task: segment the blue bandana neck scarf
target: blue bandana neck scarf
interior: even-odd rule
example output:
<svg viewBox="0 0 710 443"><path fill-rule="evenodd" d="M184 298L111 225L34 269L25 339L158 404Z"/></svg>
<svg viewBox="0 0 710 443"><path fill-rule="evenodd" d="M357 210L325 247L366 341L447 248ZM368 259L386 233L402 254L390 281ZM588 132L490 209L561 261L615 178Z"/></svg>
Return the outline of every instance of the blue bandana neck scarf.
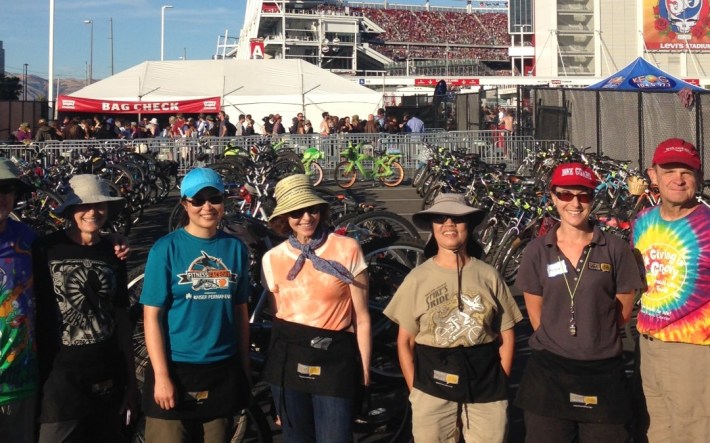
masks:
<svg viewBox="0 0 710 443"><path fill-rule="evenodd" d="M323 229L318 228L314 234L314 237L306 244L300 243L292 233L288 240L291 246L300 251L300 254L292 268L287 275L287 280L294 280L303 267L306 259L311 260L315 269L332 276L344 282L349 285L353 283L354 279L353 275L341 264L336 261L324 259L316 255L315 251L327 241L328 235Z"/></svg>

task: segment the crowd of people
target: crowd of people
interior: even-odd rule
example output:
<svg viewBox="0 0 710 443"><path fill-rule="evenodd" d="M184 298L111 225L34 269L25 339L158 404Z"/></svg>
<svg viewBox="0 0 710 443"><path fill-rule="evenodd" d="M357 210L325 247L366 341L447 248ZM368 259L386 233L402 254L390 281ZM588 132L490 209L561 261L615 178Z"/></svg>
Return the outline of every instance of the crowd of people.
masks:
<svg viewBox="0 0 710 443"><path fill-rule="evenodd" d="M224 137L259 135L277 135L287 134L301 135L318 133L325 135L348 133L377 133L424 132L419 126L420 120L415 116L407 114L407 119L399 123L394 115L385 116L385 109L379 109L377 115L370 114L363 120L357 115L339 117L325 112L319 129L299 111L287 125L280 114L270 114L261 118L261 125L255 127L255 122L250 114L239 114L236 121L232 122L228 114L222 111L215 115L200 114L196 117L186 117L181 114L169 116L166 124L161 127L158 119L145 117L139 122L124 120L119 117L95 116L91 119L83 119L76 117L65 117L62 122L43 119L38 120L36 132L33 134L30 124L24 121L13 134L12 141L26 144L38 142L72 140L109 139L134 139L157 138Z"/></svg>
<svg viewBox="0 0 710 443"><path fill-rule="evenodd" d="M382 27L386 31L377 38L390 42L414 42L448 44L463 44L506 47L510 46L510 37L508 33L508 19L506 13L478 13L470 14L458 12L418 11L395 9L353 8L353 10L370 19Z"/></svg>
<svg viewBox="0 0 710 443"><path fill-rule="evenodd" d="M379 52L395 61L418 60L430 60L443 61L448 58L450 60L478 60L479 62L492 61L504 61L508 59L508 55L507 48L458 47L453 45L446 47L442 57L442 49L441 45L431 46L414 46L382 44L369 43L371 47ZM486 67L481 65L480 69L482 74L486 71ZM510 71L505 75L510 75Z"/></svg>
<svg viewBox="0 0 710 443"><path fill-rule="evenodd" d="M661 204L641 212L635 220L631 245L600 230L590 219L598 181L592 169L581 163L562 163L553 170L548 191L560 222L525 248L515 284L522 292L533 333L528 341L532 349L514 403L524 411L526 442L601 441L704 442L710 423L710 352L710 209L694 198L702 179L702 162L693 144L673 137L657 145L647 174L660 192ZM0 161L0 392L0 436L14 442L128 441L124 428L138 417L138 402L127 313L126 247L119 238L102 236L101 227L125 205L123 198L112 196L108 183L93 175L77 175L70 180L68 194L54 214L69 220L65 229L40 239L25 225L8 217L16 202L31 189L10 160ZM196 168L183 177L179 199L185 214L180 228L156 241L149 254L141 300L149 359L142 399L147 442L228 441L238 411L250 401L249 333L246 304L250 286L246 245L218 229L225 212L225 185L212 169ZM485 211L468 206L462 194L440 194L430 208L414 214L413 221L420 230L432 232L423 252L427 260L409 272L383 313L398 325L397 349L412 408L412 431L416 441L506 442L509 378L515 355L515 326L523 317L509 289L495 269L482 261L474 230L486 217ZM358 241L328 231L329 205L315 191L306 174L285 177L275 185L275 206L268 225L287 239L262 257L261 283L268 292L275 323L262 379L270 385L285 441L351 442L358 394L370 384L371 333L367 265ZM639 391L635 398L622 362L621 326L628 322L639 294ZM410 130L424 128L412 117Z"/></svg>

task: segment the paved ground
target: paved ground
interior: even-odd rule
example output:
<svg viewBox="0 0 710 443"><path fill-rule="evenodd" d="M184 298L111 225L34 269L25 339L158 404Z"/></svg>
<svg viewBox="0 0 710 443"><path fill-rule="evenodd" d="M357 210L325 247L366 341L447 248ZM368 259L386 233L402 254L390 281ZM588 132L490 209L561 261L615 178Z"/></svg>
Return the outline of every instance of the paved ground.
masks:
<svg viewBox="0 0 710 443"><path fill-rule="evenodd" d="M167 221L172 209L177 202L177 194L152 208L147 208L145 220L135 227L129 238L132 246L133 252L129 262L129 268L139 265L145 261L149 249L156 239L167 233ZM396 213L411 221L412 214L419 210L421 205L421 200L412 187L405 184L397 188L374 187L370 184L358 183L353 190L354 194L367 202ZM530 352L527 343L531 330L525 311L522 297L518 291L513 288L513 292L526 320L516 326L516 352L510 382L510 399L514 397L522 372L526 360ZM383 427L363 429L357 435L357 441L364 442L383 442L392 441L394 429ZM510 421L509 442L522 442L524 434L521 411L514 407L510 407ZM633 351L633 344L632 340L625 340L625 346L627 358L631 366ZM282 441L277 427L270 421L275 441ZM421 233L424 238L427 233Z"/></svg>

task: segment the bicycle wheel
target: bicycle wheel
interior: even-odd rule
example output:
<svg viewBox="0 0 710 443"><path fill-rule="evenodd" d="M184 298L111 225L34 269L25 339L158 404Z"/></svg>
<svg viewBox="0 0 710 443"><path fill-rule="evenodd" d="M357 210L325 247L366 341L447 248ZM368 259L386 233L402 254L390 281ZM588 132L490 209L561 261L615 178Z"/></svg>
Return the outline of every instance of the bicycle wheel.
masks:
<svg viewBox="0 0 710 443"><path fill-rule="evenodd" d="M272 179L277 181L282 179L288 176L296 174L301 174L305 173L305 169L300 161L284 160L278 160L273 166L267 173L268 179Z"/></svg>
<svg viewBox="0 0 710 443"><path fill-rule="evenodd" d="M340 163L336 166L335 173L335 180L337 185L342 188L347 189L353 186L357 179L357 174L355 166L352 162L346 161Z"/></svg>
<svg viewBox="0 0 710 443"><path fill-rule="evenodd" d="M441 191L439 186L432 186L424 196L422 202L421 210L427 209L432 206L435 199L440 193Z"/></svg>
<svg viewBox="0 0 710 443"><path fill-rule="evenodd" d="M368 263L369 289L369 308L371 320L372 342L372 347L370 368L373 379L383 378L388 379L394 378L399 379L403 378L398 357L397 346L398 326L383 314L383 310L389 303L410 269L402 264L390 258L383 258L379 259L376 257Z"/></svg>
<svg viewBox="0 0 710 443"><path fill-rule="evenodd" d="M380 176L379 179L385 186L391 187L395 187L401 184L404 178L404 171L401 165L397 162L393 162L390 164L391 170L391 174L387 176ZM378 169L377 174L383 174L385 171L385 167L381 165Z"/></svg>
<svg viewBox="0 0 710 443"><path fill-rule="evenodd" d="M354 225L366 229L373 235L377 237L388 237L397 236L402 239L407 238L412 238L419 239L419 235L416 227L410 222L404 218L392 212L376 210L376 211L367 212L350 217L346 217L339 222L340 227L346 224Z"/></svg>
<svg viewBox="0 0 710 443"><path fill-rule="evenodd" d="M429 169L427 165L424 165L419 168L416 171L411 183L412 187L413 187L417 188L428 173Z"/></svg>
<svg viewBox="0 0 710 443"><path fill-rule="evenodd" d="M184 208L180 202L178 202L173 209L169 217L168 223L168 227L169 233L177 229L181 226L181 220L186 216L186 212Z"/></svg>
<svg viewBox="0 0 710 443"><path fill-rule="evenodd" d="M324 174L321 165L314 161L310 163L309 167L309 171L307 173L310 179L313 186L318 186L322 183Z"/></svg>
<svg viewBox="0 0 710 443"><path fill-rule="evenodd" d="M505 244L502 244L497 255L494 260L493 265L504 280L509 286L514 284L522 258L523 251L527 245L533 238L528 235L523 236L518 236L510 238Z"/></svg>

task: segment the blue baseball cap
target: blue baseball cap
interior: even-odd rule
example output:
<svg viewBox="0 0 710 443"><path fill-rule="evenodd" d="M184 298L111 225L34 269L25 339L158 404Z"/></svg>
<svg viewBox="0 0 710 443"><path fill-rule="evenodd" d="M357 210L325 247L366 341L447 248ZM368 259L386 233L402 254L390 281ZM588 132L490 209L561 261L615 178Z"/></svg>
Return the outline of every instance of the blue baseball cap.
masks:
<svg viewBox="0 0 710 443"><path fill-rule="evenodd" d="M221 193L225 193L225 187L219 174L215 171L209 168L195 168L186 174L181 183L181 197L187 197L192 198L203 189L207 187L211 187L217 190Z"/></svg>

